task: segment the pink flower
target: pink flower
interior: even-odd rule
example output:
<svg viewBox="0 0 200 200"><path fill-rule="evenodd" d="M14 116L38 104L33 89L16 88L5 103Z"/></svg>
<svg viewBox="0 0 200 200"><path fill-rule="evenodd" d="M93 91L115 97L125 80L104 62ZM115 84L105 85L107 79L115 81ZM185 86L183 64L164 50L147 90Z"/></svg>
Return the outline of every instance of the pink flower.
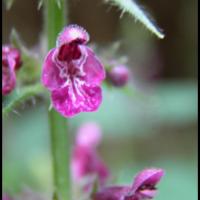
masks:
<svg viewBox="0 0 200 200"><path fill-rule="evenodd" d="M129 79L129 71L127 67L123 65L119 65L117 66L113 66L111 70L107 72L108 76L108 78L113 85L117 87L122 87L126 85Z"/></svg>
<svg viewBox="0 0 200 200"><path fill-rule="evenodd" d="M20 52L18 49L14 48L9 45L6 45L2 46L2 94L5 95L9 94L15 87L16 85L16 72L14 71L18 70L21 65L21 57Z"/></svg>
<svg viewBox="0 0 200 200"><path fill-rule="evenodd" d="M85 45L89 40L89 36L87 32L81 27L77 25L69 25L60 33L57 39L57 44L56 48L51 49L46 57L43 65L42 76L42 82L45 87L47 87L51 94L52 103L54 108L65 117L71 117L81 112L91 112L97 110L102 100L102 95L100 86L105 77L105 72L103 67L101 63L90 48Z"/></svg>
<svg viewBox="0 0 200 200"><path fill-rule="evenodd" d="M99 144L101 140L101 132L100 128L97 124L93 123L87 123L83 125L82 125L78 131L74 148L72 154L71 167L72 173L72 177L75 182L78 182L85 177L89 175L97 175L99 180L100 184L104 184L108 178L109 177L109 173L108 169L98 155L96 151L96 149Z"/></svg>
<svg viewBox="0 0 200 200"><path fill-rule="evenodd" d="M104 188L103 188L98 192L94 195L93 200L141 200L152 199L155 197L157 190L155 186L160 180L164 174L164 171L161 169L157 169L154 168L150 169L146 169L137 174L134 180L134 182L132 186L115 186Z"/></svg>
<svg viewBox="0 0 200 200"><path fill-rule="evenodd" d="M3 194L2 199L3 200L12 200L7 194Z"/></svg>

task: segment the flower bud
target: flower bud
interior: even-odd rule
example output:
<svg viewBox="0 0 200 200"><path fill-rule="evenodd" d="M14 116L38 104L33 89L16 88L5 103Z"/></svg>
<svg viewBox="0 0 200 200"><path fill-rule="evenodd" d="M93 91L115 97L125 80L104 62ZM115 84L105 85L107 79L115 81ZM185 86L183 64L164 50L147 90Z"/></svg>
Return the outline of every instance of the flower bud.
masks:
<svg viewBox="0 0 200 200"><path fill-rule="evenodd" d="M107 71L108 78L111 83L115 86L118 87L122 87L126 85L128 81L129 77L129 71L127 67L123 65L119 65L114 67L108 72Z"/></svg>
<svg viewBox="0 0 200 200"><path fill-rule="evenodd" d="M2 46L2 94L5 95L10 94L8 93L12 92L16 85L16 73L15 71L19 69L21 65L21 55L19 50L10 46L11 45L6 45Z"/></svg>

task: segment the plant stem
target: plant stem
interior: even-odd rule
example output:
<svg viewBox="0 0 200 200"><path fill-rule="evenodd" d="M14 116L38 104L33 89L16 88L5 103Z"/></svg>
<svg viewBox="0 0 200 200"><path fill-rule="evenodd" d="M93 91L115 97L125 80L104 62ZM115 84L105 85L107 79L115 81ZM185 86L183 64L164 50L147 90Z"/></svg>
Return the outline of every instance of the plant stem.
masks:
<svg viewBox="0 0 200 200"><path fill-rule="evenodd" d="M48 49L55 47L56 43L56 39L58 35L58 33L62 31L63 27L66 25L67 21L67 0L46 0L46 12L45 19L44 19L46 23L46 30L48 38ZM61 3L56 3L59 2ZM57 5L59 4L60 6Z"/></svg>
<svg viewBox="0 0 200 200"><path fill-rule="evenodd" d="M55 200L70 200L70 172L69 174L70 168L69 169L70 164L69 162L70 154L70 143L67 132L66 123L66 119L60 116L60 114L56 112L56 111L52 109L49 113L49 117L51 142L52 157L53 167L53 176L55 192L54 195Z"/></svg>
<svg viewBox="0 0 200 200"><path fill-rule="evenodd" d="M71 191L70 182L70 142L69 135L67 132L67 119L63 117L53 109L49 113L50 134L51 140L52 159L53 165L53 170L54 186L55 190L54 195L54 200L70 200L70 189ZM45 19L46 31L48 38L48 49L55 47L58 34L66 24L66 18L67 0L46 0L46 12Z"/></svg>
<svg viewBox="0 0 200 200"><path fill-rule="evenodd" d="M6 103L7 104L3 105L3 117L7 116L12 110L21 104L25 101L31 98L44 93L44 89L41 84L34 84L36 85L27 86L21 89L22 90L18 93L16 92L10 95L13 95L9 97L6 99Z"/></svg>

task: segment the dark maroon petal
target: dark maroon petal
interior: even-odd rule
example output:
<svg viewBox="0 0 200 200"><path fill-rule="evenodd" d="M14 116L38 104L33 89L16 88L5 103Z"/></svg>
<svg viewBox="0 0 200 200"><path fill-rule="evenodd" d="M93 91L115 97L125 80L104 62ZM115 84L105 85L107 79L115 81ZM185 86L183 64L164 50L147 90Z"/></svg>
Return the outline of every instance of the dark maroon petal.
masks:
<svg viewBox="0 0 200 200"><path fill-rule="evenodd" d="M81 56L81 52L77 44L71 43L69 44L65 44L59 47L58 50L58 60L66 62L70 62L70 61L79 59Z"/></svg>

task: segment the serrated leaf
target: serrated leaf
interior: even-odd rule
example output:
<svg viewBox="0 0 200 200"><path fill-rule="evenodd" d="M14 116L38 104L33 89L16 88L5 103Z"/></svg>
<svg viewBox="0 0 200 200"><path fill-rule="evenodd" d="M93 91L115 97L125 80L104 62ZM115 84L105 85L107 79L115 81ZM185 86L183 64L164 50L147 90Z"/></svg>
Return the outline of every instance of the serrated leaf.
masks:
<svg viewBox="0 0 200 200"><path fill-rule="evenodd" d="M37 9L40 10L44 3L44 0L39 0Z"/></svg>
<svg viewBox="0 0 200 200"><path fill-rule="evenodd" d="M20 49L22 55L22 59L23 65L21 69L17 72L18 76L18 79L22 81L23 82L27 83L31 82L37 78L38 77L39 77L40 70L39 69L40 64L36 58L35 58L34 54L29 51L25 46L21 40L16 30L14 29L12 29L10 37L11 44L15 47L19 49Z"/></svg>
<svg viewBox="0 0 200 200"><path fill-rule="evenodd" d="M7 10L11 9L12 6L14 2L14 0L5 0L6 8Z"/></svg>
<svg viewBox="0 0 200 200"><path fill-rule="evenodd" d="M27 51L25 48L25 47L18 34L16 30L13 28L11 31L10 37L10 41L13 46L21 50L22 51Z"/></svg>
<svg viewBox="0 0 200 200"><path fill-rule="evenodd" d="M119 7L122 11L122 13L128 12L131 16L135 17L135 19L139 21L149 30L153 33L159 38L162 39L164 38L164 34L161 31L152 21L147 15L144 10L142 10L140 6L136 4L137 3L131 0L105 0L105 2L110 3Z"/></svg>
<svg viewBox="0 0 200 200"><path fill-rule="evenodd" d="M43 5L44 4L44 0L39 0L38 6L37 9L40 10L40 9ZM59 9L61 8L61 0L55 0L56 3Z"/></svg>
<svg viewBox="0 0 200 200"><path fill-rule="evenodd" d="M56 0L57 5L60 10L61 7L61 0Z"/></svg>

